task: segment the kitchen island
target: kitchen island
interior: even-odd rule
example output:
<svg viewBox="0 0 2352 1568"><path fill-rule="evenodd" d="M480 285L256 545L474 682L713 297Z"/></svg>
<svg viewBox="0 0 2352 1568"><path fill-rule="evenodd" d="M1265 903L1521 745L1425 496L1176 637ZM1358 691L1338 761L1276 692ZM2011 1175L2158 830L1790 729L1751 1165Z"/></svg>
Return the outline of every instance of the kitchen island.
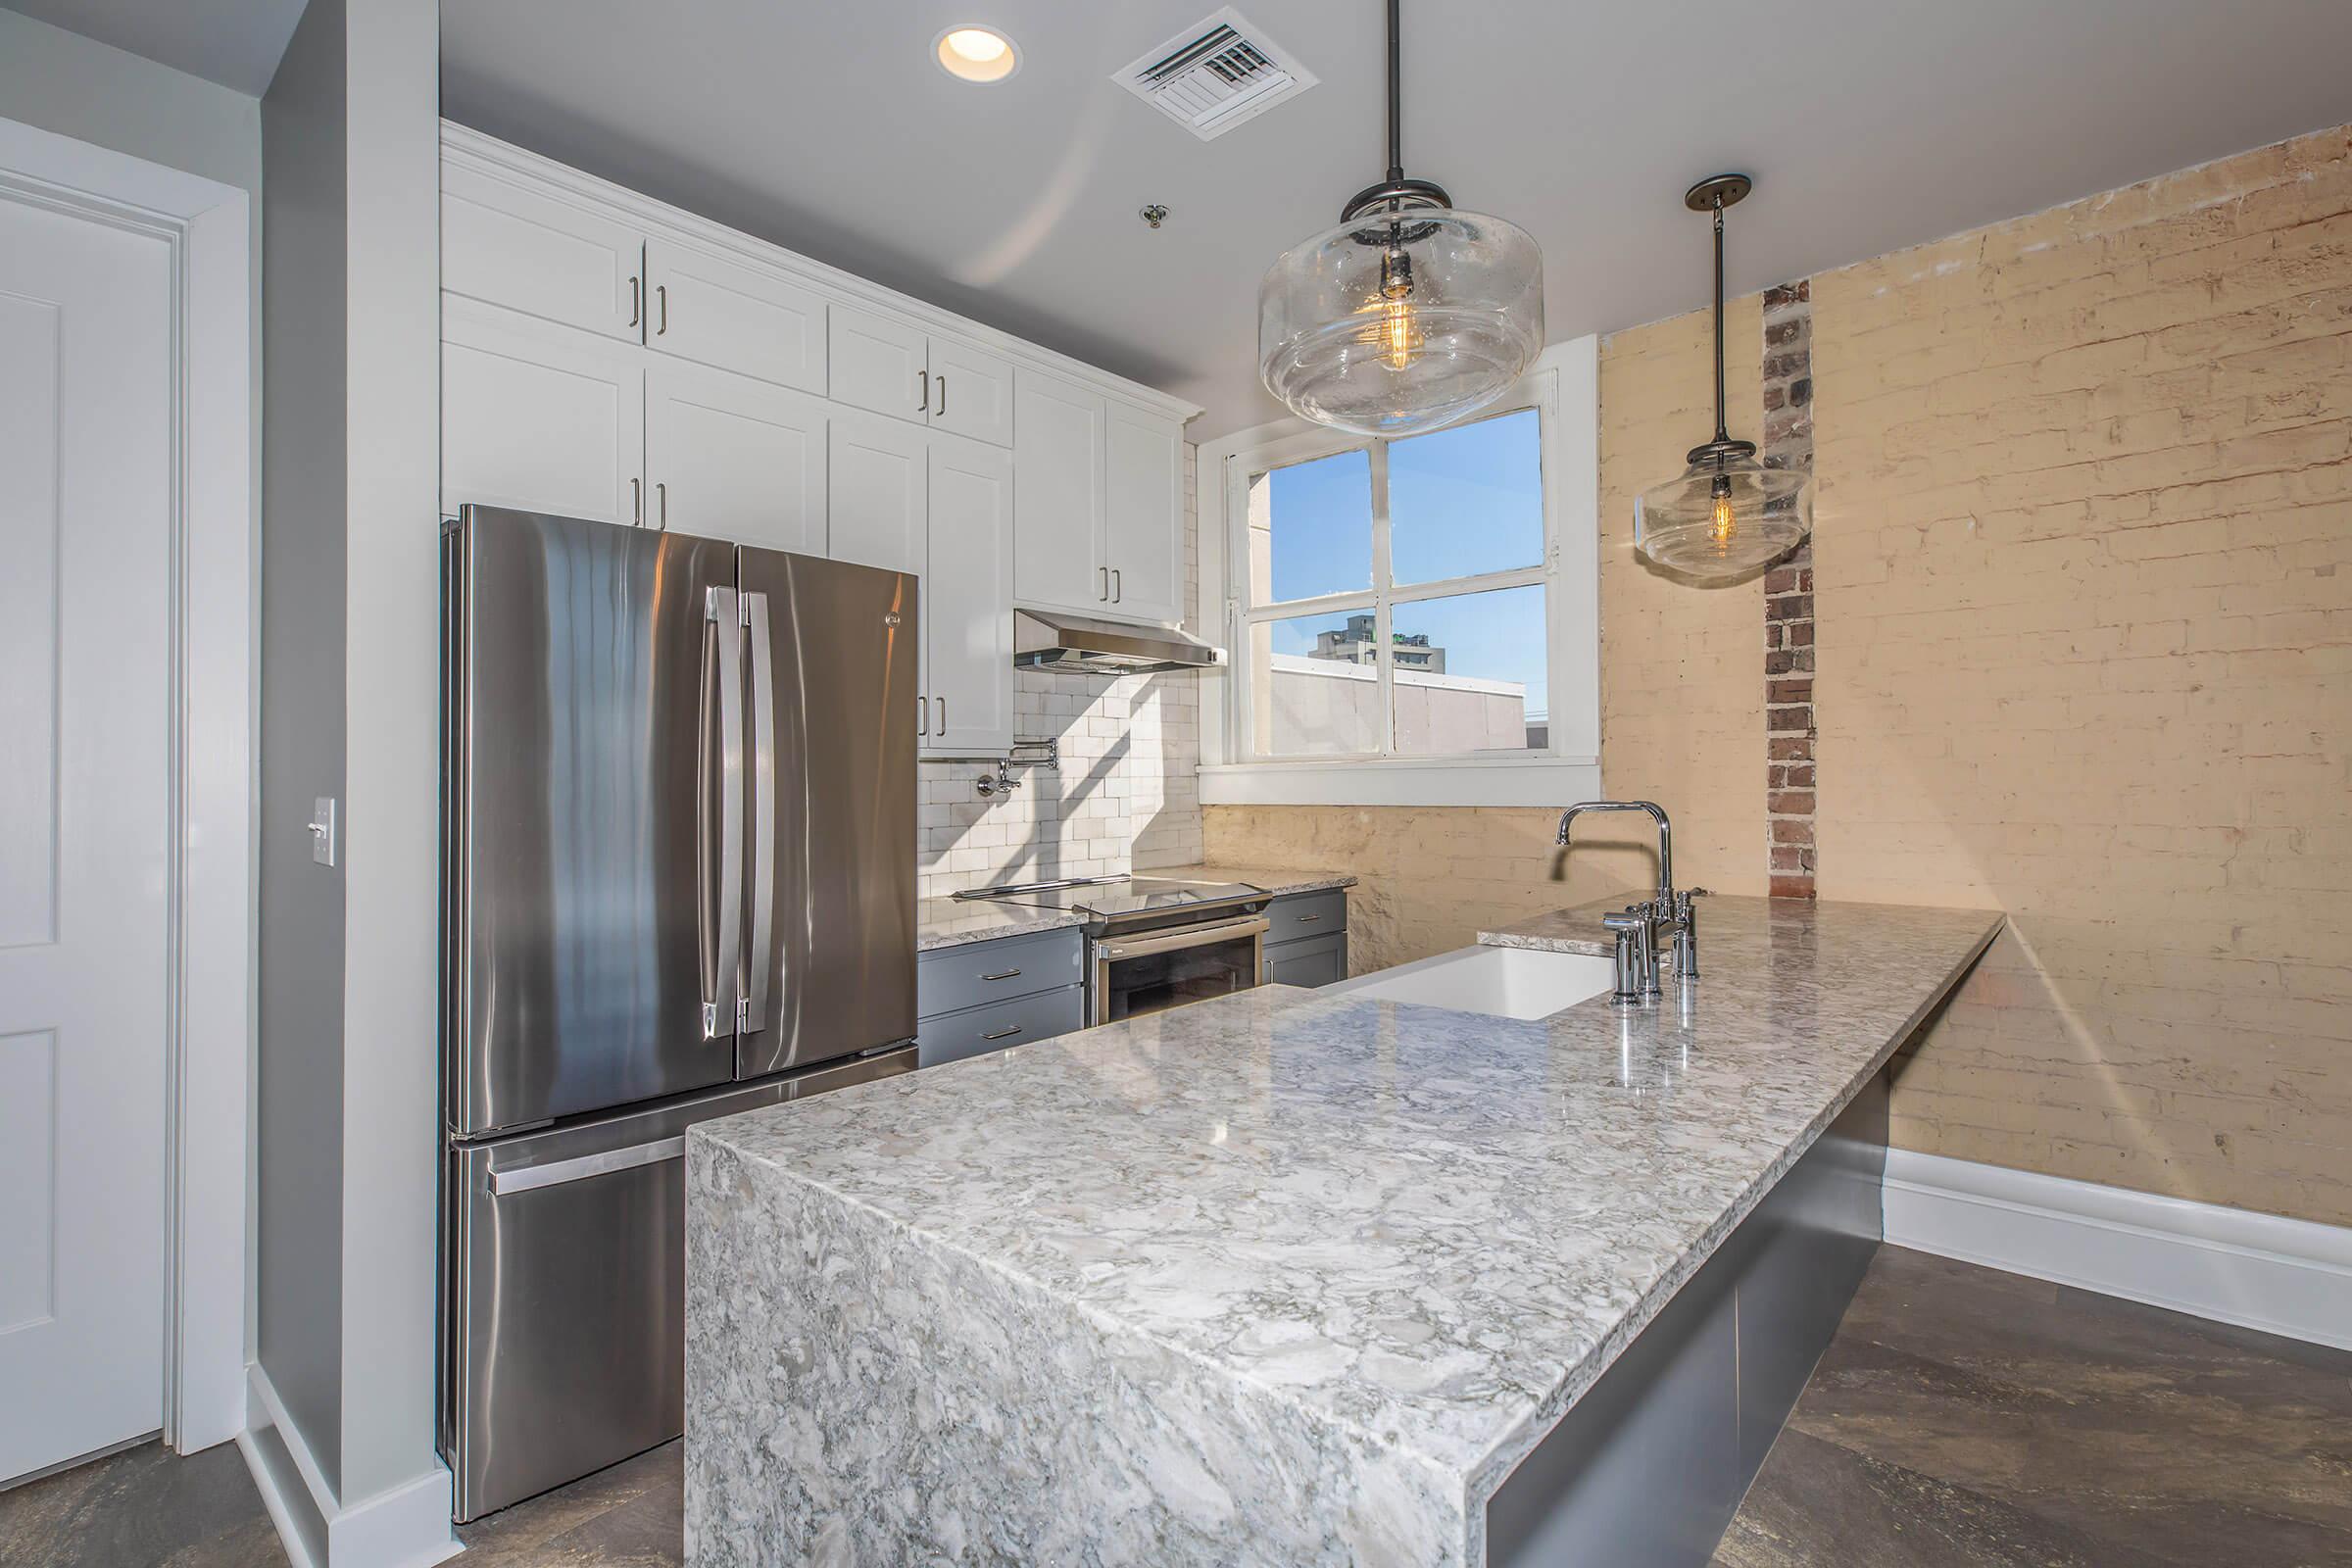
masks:
<svg viewBox="0 0 2352 1568"><path fill-rule="evenodd" d="M1270 987L695 1128L689 1142L686 1529L694 1563L1080 1562L1484 1563L1559 1528L1550 1500L1617 1460L1568 1419L1630 1348L1674 1339L1657 1379L1694 1388L1712 1345L1702 1326L1652 1321L1711 1295L1694 1282L1840 1118L1861 1113L1889 1056L1984 949L2001 922L1992 912L1715 899L1706 903L1700 979L1685 999L1628 1011L1600 997L1534 1021ZM1494 944L1597 953L1597 906L1486 935Z"/></svg>

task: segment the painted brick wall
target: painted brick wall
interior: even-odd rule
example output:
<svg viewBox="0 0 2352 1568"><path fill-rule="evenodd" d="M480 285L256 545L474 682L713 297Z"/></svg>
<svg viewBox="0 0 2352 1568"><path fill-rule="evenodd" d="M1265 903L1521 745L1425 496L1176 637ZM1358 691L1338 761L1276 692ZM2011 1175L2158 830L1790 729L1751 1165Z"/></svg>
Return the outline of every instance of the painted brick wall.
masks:
<svg viewBox="0 0 2352 1568"><path fill-rule="evenodd" d="M1200 751L1198 675L1188 672L1117 677L1022 670L1015 672L1015 734L1022 739L1058 738L1059 769L1014 769L1021 786L1008 794L982 797L976 784L996 769L973 763L925 762L919 767L918 894L928 899L985 883L1125 873L1132 869L1199 862L1201 858L1201 827L1198 789ZM1199 565L1193 449L1187 445L1185 486L1186 625L1199 629Z"/></svg>
<svg viewBox="0 0 2352 1568"><path fill-rule="evenodd" d="M1918 1046L1893 1097L1894 1137L1911 1148L2335 1223L2352 1222L2352 137L2337 129L1814 278L1822 898L2000 906L2015 927Z"/></svg>

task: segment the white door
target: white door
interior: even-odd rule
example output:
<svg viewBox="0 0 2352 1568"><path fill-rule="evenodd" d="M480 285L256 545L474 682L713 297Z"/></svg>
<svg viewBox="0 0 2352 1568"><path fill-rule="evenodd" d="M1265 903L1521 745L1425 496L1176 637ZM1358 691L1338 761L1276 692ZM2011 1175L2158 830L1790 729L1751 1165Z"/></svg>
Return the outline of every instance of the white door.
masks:
<svg viewBox="0 0 2352 1568"><path fill-rule="evenodd" d="M925 689L931 703L923 747L943 755L1004 754L1014 732L1011 614L1013 460L1004 449L933 432L930 449L927 567L920 610L924 630Z"/></svg>
<svg viewBox="0 0 2352 1568"><path fill-rule="evenodd" d="M1098 613L1108 608L1108 571L1098 551L1102 499L1103 398L1076 384L1025 368L1016 372L1015 448L1020 480L1015 497L1015 597L1021 601Z"/></svg>
<svg viewBox="0 0 2352 1568"><path fill-rule="evenodd" d="M820 396L826 392L826 302L777 272L724 260L657 238L647 244L647 276L653 288L646 344L659 351Z"/></svg>
<svg viewBox="0 0 2352 1568"><path fill-rule="evenodd" d="M906 323L835 304L828 310L828 394L833 401L919 423L926 422L931 402L926 333Z"/></svg>
<svg viewBox="0 0 2352 1568"><path fill-rule="evenodd" d="M449 514L469 502L617 524L647 521L644 482L644 366L647 356L640 348L447 295L443 296L442 409L443 509Z"/></svg>
<svg viewBox="0 0 2352 1568"><path fill-rule="evenodd" d="M919 575L924 572L928 437L924 431L882 418L835 410L830 417L828 446L829 554L832 559Z"/></svg>
<svg viewBox="0 0 2352 1568"><path fill-rule="evenodd" d="M1106 403L1104 446L1104 559L1111 569L1110 613L1125 618L1174 623L1182 619L1182 463L1180 426L1171 420L1142 413L1114 401Z"/></svg>
<svg viewBox="0 0 2352 1568"><path fill-rule="evenodd" d="M1013 368L1009 362L941 337L930 338L928 355L932 396L929 422L933 428L984 441L1002 447L1011 447L1014 438Z"/></svg>
<svg viewBox="0 0 2352 1568"><path fill-rule="evenodd" d="M442 286L449 291L629 342L641 340L648 293L642 267L643 240L637 229L537 191L445 163L442 175Z"/></svg>
<svg viewBox="0 0 2352 1568"><path fill-rule="evenodd" d="M651 491L648 519L654 526L820 557L827 548L827 406L818 399L710 368L655 358L646 371L646 472Z"/></svg>
<svg viewBox="0 0 2352 1568"><path fill-rule="evenodd" d="M164 241L0 196L0 1482L160 1428L164 1339L166 989L171 691L169 666L173 272Z"/></svg>

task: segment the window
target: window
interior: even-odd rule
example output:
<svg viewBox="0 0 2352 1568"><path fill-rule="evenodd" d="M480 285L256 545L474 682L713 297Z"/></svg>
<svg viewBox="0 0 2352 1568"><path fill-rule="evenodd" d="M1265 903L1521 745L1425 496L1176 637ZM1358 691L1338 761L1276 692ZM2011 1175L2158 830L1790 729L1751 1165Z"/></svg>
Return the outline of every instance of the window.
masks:
<svg viewBox="0 0 2352 1568"><path fill-rule="evenodd" d="M1531 406L1416 437L1377 442L1250 472L1245 480L1248 575L1245 609L1250 754L1259 758L1422 756L1548 751L1549 642L1545 605L1547 570L1540 413Z"/></svg>
<svg viewBox="0 0 2352 1568"><path fill-rule="evenodd" d="M1420 436L1377 441L1294 425L1300 433L1203 451L1222 463L1223 584L1232 670L1217 699L1203 799L1397 802L1501 799L1492 791L1426 783L1436 772L1592 764L1598 735L1591 396L1577 398L1582 432L1559 429L1562 352L1555 350L1515 396L1480 418ZM1346 782L1307 794L1251 794L1207 775L1251 772ZM1392 781L1410 776L1421 794L1398 797Z"/></svg>

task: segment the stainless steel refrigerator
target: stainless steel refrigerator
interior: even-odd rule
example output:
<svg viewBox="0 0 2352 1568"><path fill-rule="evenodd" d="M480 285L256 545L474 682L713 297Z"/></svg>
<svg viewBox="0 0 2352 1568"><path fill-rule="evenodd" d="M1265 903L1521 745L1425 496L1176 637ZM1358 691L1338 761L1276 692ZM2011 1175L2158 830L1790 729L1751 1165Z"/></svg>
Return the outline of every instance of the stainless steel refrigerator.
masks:
<svg viewBox="0 0 2352 1568"><path fill-rule="evenodd" d="M441 1440L465 1521L676 1437L682 1429L683 1143L692 1122L912 1068L914 1021L916 579L901 573L645 529L468 506L445 534L444 1287Z"/></svg>

